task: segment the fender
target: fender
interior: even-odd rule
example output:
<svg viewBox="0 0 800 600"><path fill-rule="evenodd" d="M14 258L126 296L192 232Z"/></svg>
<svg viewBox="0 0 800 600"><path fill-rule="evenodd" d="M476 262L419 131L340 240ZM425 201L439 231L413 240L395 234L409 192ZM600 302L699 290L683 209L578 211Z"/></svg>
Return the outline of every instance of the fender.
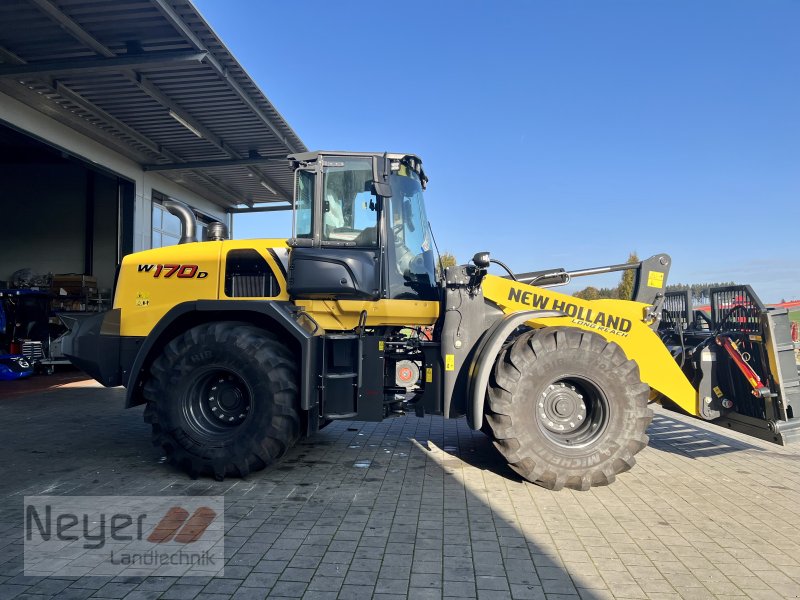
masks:
<svg viewBox="0 0 800 600"><path fill-rule="evenodd" d="M468 371L468 380L467 397L470 402L471 409L466 416L471 429L478 430L482 428L485 397L491 371L498 355L503 345L513 331L519 326L532 319L541 319L566 316L563 312L550 310L531 310L511 313L495 323L488 329L478 344Z"/></svg>
<svg viewBox="0 0 800 600"><path fill-rule="evenodd" d="M152 352L163 339L164 335L180 319L191 314L214 313L229 313L235 320L236 314L259 315L275 322L297 341L301 350L300 364L301 368L301 409L308 410L313 406L315 385L314 377L316 361L316 336L325 332L309 319L310 330L299 324L297 318L299 312L293 304L283 301L215 300L198 300L178 304L165 314L144 340L130 368L127 385L126 409L142 403L140 396L143 373ZM126 376L123 370L123 382Z"/></svg>

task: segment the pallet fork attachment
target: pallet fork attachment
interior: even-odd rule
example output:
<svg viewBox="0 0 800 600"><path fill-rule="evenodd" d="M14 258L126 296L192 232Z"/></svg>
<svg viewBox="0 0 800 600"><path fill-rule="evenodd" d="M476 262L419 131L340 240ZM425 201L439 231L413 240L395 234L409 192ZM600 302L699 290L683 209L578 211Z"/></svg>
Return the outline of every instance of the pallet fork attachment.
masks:
<svg viewBox="0 0 800 600"><path fill-rule="evenodd" d="M795 360L788 310L766 307L748 285L737 285L710 289L710 315L692 307L690 295L684 291L666 293L659 334L688 378L698 390L700 403L700 417L730 429L782 445L800 442L800 378Z"/></svg>

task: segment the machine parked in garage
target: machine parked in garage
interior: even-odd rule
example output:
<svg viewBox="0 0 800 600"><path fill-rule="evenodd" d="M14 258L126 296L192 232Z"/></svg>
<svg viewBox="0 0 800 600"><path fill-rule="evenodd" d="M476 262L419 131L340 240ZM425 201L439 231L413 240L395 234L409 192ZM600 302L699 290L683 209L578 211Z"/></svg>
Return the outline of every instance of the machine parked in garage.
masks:
<svg viewBox="0 0 800 600"><path fill-rule="evenodd" d="M467 418L472 428L484 430L511 467L526 479L552 489L606 485L635 464L634 455L648 444L646 430L653 416L647 402L656 396L705 419L727 419L746 405L772 408L741 413L779 431L784 442L800 427L797 374L784 367L783 319L768 311L728 311L710 320L717 338L742 314L759 330L745 332L760 352L761 385L746 402L713 370L702 367L708 349L720 361L736 359L704 341L690 347L686 326L659 329L670 257L661 253L640 263L569 272L559 269L499 277L486 272L491 263L506 266L481 251L470 264L447 268L437 277L433 244L422 198L427 178L415 155L329 152L290 155L295 172L294 225L290 240L209 241L151 250L127 256L123 261L112 311L76 324L63 347L75 363L107 386L126 385L128 407L146 403L145 416L170 461L193 475L244 476L273 462L299 439L338 419L379 420L411 411ZM583 300L553 290L573 277L635 268L636 282L633 300Z"/></svg>

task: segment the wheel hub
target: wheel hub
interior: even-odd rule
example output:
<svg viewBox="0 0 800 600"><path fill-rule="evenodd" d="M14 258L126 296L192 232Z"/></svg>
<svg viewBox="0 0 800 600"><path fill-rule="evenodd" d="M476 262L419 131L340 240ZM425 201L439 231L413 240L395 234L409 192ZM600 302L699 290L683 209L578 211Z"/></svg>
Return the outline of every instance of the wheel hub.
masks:
<svg viewBox="0 0 800 600"><path fill-rule="evenodd" d="M549 431L560 434L568 434L573 432L584 424L587 412L586 404L582 394L573 386L560 382L549 386L542 393L538 403L539 416L542 424Z"/></svg>
<svg viewBox="0 0 800 600"><path fill-rule="evenodd" d="M211 381L206 400L212 414L220 423L232 426L240 424L246 418L249 408L248 395L239 382L232 376L220 376Z"/></svg>

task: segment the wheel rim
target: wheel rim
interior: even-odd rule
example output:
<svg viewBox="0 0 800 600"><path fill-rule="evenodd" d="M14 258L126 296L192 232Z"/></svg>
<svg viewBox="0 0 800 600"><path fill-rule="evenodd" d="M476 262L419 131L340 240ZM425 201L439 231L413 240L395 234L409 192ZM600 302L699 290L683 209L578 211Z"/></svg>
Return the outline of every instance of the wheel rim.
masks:
<svg viewBox="0 0 800 600"><path fill-rule="evenodd" d="M252 394L249 387L240 376L228 369L214 367L199 373L184 395L183 408L184 416L194 433L206 441L224 441L230 439L247 419L252 408Z"/></svg>
<svg viewBox="0 0 800 600"><path fill-rule="evenodd" d="M569 377L554 381L543 389L537 398L536 421L540 430L550 441L563 448L574 449L588 446L597 441L603 434L608 424L610 416L610 406L608 400L597 385L586 379L579 377Z"/></svg>

